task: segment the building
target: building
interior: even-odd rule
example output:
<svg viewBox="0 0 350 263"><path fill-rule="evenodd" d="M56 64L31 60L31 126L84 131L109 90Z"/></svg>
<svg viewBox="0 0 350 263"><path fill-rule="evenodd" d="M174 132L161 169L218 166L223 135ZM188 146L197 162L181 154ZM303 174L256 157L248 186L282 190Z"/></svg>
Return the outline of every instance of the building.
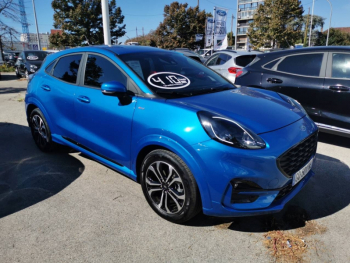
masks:
<svg viewBox="0 0 350 263"><path fill-rule="evenodd" d="M334 29L334 30L338 30L343 33L350 33L350 27L330 27ZM328 29L323 32L326 33L327 33Z"/></svg>
<svg viewBox="0 0 350 263"><path fill-rule="evenodd" d="M28 34L21 34L20 40L24 43L27 43L27 45L26 49L33 50L38 50L38 41L37 34L35 33L29 33L29 40L28 42L27 35ZM50 33L48 32L46 33L39 33L39 34L41 49L46 49L48 48L50 43L49 40Z"/></svg>
<svg viewBox="0 0 350 263"><path fill-rule="evenodd" d="M255 12L259 5L263 4L265 0L237 0L237 30L236 34L237 38L237 49L243 49L247 50L249 47L249 40L247 34L249 26L250 23L253 22L253 17Z"/></svg>

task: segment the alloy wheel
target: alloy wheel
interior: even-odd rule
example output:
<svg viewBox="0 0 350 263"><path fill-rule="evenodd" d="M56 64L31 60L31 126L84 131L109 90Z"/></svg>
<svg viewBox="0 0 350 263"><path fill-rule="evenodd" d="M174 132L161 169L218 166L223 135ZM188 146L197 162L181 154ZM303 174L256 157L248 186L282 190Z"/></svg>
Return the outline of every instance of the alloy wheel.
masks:
<svg viewBox="0 0 350 263"><path fill-rule="evenodd" d="M32 117L32 119L33 135L34 139L37 143L39 145L43 147L45 147L48 142L47 130L44 122L40 116L36 114Z"/></svg>
<svg viewBox="0 0 350 263"><path fill-rule="evenodd" d="M148 195L159 210L169 214L174 214L179 212L183 207L185 203L185 190L183 182L181 178L178 173L173 166L163 161L157 161L150 164L146 172L146 176L145 181Z"/></svg>

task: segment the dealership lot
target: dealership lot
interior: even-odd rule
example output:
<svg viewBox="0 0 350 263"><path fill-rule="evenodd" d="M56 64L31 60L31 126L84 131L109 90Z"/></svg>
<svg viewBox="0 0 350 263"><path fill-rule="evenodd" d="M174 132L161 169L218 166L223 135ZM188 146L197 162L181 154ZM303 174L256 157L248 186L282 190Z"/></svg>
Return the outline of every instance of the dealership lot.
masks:
<svg viewBox="0 0 350 263"><path fill-rule="evenodd" d="M13 73L3 73L3 78L0 82L0 238L0 252L2 262L113 262L119 261L168 262L191 262L195 261L214 262L250 262L257 261L270 263L273 259L264 246L265 232L279 229L301 234L308 247L304 259L313 262L350 262L350 252L348 248L350 229L348 221L350 214L350 167L350 139L321 134L314 169L316 175L300 193L290 202L288 207L278 215L231 219L221 219L198 216L185 225L178 225L167 222L155 214L144 199L140 185L100 164L87 158L79 153L66 148L50 154L45 154L39 151L32 140L24 112L25 80L17 80ZM305 220L314 220L315 231L298 231L304 229Z"/></svg>

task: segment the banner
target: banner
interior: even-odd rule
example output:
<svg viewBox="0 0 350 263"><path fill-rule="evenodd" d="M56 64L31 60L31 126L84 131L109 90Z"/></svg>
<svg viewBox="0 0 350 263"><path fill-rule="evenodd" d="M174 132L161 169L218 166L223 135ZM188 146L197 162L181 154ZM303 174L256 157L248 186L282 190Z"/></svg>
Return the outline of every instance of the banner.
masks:
<svg viewBox="0 0 350 263"><path fill-rule="evenodd" d="M220 49L227 34L226 27L226 22L228 9L217 7L215 7L214 22L215 20L214 31L214 50Z"/></svg>
<svg viewBox="0 0 350 263"><path fill-rule="evenodd" d="M216 49L218 50L222 50L227 49L228 45L228 40L227 35L226 35L223 41L222 40L222 44Z"/></svg>
<svg viewBox="0 0 350 263"><path fill-rule="evenodd" d="M196 34L195 37L195 42L201 41L203 38L203 34Z"/></svg>
<svg viewBox="0 0 350 263"><path fill-rule="evenodd" d="M210 47L212 44L213 35L214 21L212 17L208 17L207 20L205 34L205 47Z"/></svg>

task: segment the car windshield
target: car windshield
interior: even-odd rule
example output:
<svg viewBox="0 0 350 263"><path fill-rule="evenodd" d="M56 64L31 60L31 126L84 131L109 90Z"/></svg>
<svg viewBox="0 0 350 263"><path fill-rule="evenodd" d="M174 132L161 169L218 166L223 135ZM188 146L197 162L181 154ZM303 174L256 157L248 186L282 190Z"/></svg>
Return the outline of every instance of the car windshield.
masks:
<svg viewBox="0 0 350 263"><path fill-rule="evenodd" d="M144 82L152 91L164 97L169 98L192 96L229 89L235 89L234 85L213 71L194 60L176 52L161 52L155 51L155 52L123 54L119 56Z"/></svg>
<svg viewBox="0 0 350 263"><path fill-rule="evenodd" d="M202 55L207 51L205 50L201 50L203 49L199 50L196 52L200 55Z"/></svg>
<svg viewBox="0 0 350 263"><path fill-rule="evenodd" d="M38 60L41 61L45 59L45 57L49 54L46 52L31 51L29 52L25 52L25 56L28 61L34 61Z"/></svg>

